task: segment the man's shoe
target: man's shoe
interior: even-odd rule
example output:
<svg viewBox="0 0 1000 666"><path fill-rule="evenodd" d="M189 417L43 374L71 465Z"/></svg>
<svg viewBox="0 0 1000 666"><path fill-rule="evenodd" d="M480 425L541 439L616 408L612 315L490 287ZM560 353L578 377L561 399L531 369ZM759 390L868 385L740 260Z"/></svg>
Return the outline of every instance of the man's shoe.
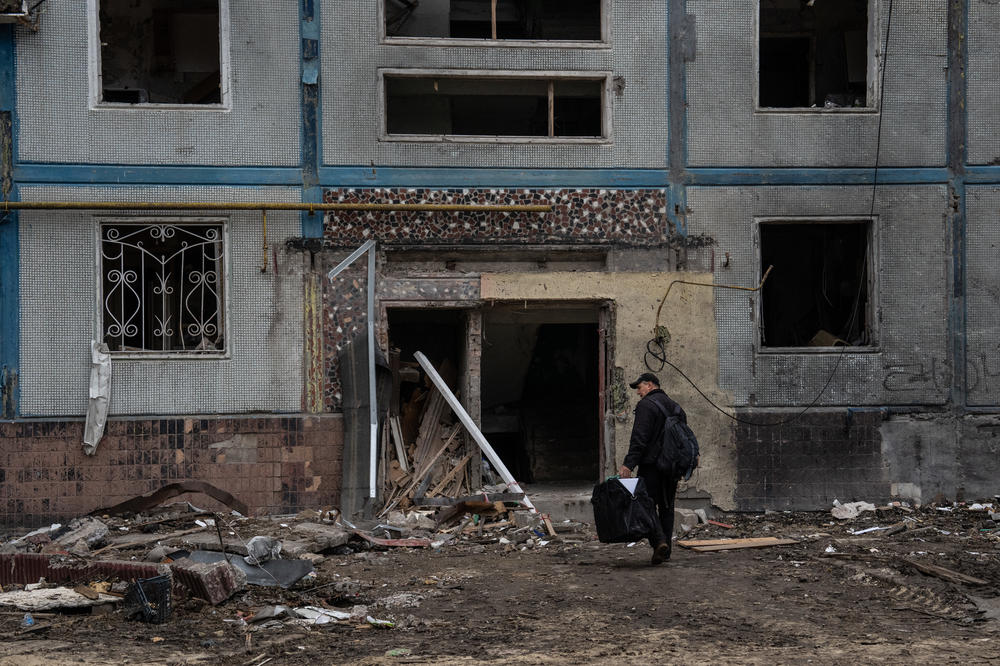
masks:
<svg viewBox="0 0 1000 666"><path fill-rule="evenodd" d="M651 560L651 565L658 565L670 559L670 544L662 543L655 547Z"/></svg>

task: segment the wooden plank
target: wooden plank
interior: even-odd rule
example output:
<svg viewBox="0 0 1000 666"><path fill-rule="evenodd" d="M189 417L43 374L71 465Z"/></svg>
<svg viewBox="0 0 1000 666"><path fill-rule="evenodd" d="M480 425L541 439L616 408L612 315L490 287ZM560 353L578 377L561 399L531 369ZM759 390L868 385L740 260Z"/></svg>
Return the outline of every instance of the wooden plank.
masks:
<svg viewBox="0 0 1000 666"><path fill-rule="evenodd" d="M798 544L798 540L790 539L782 539L774 537L765 537L761 538L724 539L714 540L693 540L677 541L678 545L700 552L707 552L738 549L768 547L773 546Z"/></svg>
<svg viewBox="0 0 1000 666"><path fill-rule="evenodd" d="M483 500L484 494L478 494L476 495L468 495L460 497L454 497L416 498L415 504L422 506L450 506L459 504L465 501ZM524 493L509 493L491 493L486 496L491 501L516 502L522 501L524 497Z"/></svg>
<svg viewBox="0 0 1000 666"><path fill-rule="evenodd" d="M400 500L404 498L412 492L429 472L430 472L437 460L445 451L460 431L461 429L460 425L456 424L448 440L444 443L424 466L422 470L414 475L413 479L409 485L400 495L397 500L385 507L379 515L380 517L388 513L396 504Z"/></svg>
<svg viewBox="0 0 1000 666"><path fill-rule="evenodd" d="M388 419L393 441L394 440L397 459L401 470L405 473L409 473L408 464L408 459L405 451L399 418L398 416L393 416Z"/></svg>
<svg viewBox="0 0 1000 666"><path fill-rule="evenodd" d="M925 574L937 577L949 582L979 586L982 585L988 585L989 581L977 578L940 566L920 562L907 558L900 557L899 560L911 566L921 572Z"/></svg>
<svg viewBox="0 0 1000 666"><path fill-rule="evenodd" d="M470 453L464 457L461 461L446 474L442 479L426 496L434 496L439 494L447 485L453 481L455 477L459 472L464 470L464 468L472 458L472 454Z"/></svg>

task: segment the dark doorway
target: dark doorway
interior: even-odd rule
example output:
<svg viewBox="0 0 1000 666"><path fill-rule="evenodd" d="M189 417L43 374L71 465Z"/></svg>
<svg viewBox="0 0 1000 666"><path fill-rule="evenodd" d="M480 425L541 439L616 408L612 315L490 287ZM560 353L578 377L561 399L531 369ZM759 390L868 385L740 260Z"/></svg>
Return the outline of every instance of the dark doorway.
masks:
<svg viewBox="0 0 1000 666"><path fill-rule="evenodd" d="M580 481L593 482L599 475L599 433L601 425L599 405L597 311L590 309L533 309L522 307L493 307L485 313L482 362L482 422L484 432L516 479L529 483Z"/></svg>

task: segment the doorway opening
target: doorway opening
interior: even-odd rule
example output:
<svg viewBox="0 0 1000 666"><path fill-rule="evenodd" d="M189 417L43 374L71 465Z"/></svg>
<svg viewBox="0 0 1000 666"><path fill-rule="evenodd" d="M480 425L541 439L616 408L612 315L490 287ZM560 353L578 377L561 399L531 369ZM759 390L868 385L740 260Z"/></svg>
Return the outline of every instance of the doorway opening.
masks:
<svg viewBox="0 0 1000 666"><path fill-rule="evenodd" d="M482 388L482 430L516 479L528 483L544 483L580 481L591 483L599 477L603 397L600 369L599 307L593 306L558 308L520 304L492 306L484 310L481 384Z"/></svg>

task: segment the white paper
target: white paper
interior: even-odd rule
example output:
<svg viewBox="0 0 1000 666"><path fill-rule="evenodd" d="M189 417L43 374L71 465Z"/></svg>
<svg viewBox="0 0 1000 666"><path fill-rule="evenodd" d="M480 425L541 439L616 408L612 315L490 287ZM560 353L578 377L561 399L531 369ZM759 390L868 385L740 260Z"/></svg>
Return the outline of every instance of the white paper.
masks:
<svg viewBox="0 0 1000 666"><path fill-rule="evenodd" d="M625 487L633 496L636 492L638 478L620 478L618 479Z"/></svg>

